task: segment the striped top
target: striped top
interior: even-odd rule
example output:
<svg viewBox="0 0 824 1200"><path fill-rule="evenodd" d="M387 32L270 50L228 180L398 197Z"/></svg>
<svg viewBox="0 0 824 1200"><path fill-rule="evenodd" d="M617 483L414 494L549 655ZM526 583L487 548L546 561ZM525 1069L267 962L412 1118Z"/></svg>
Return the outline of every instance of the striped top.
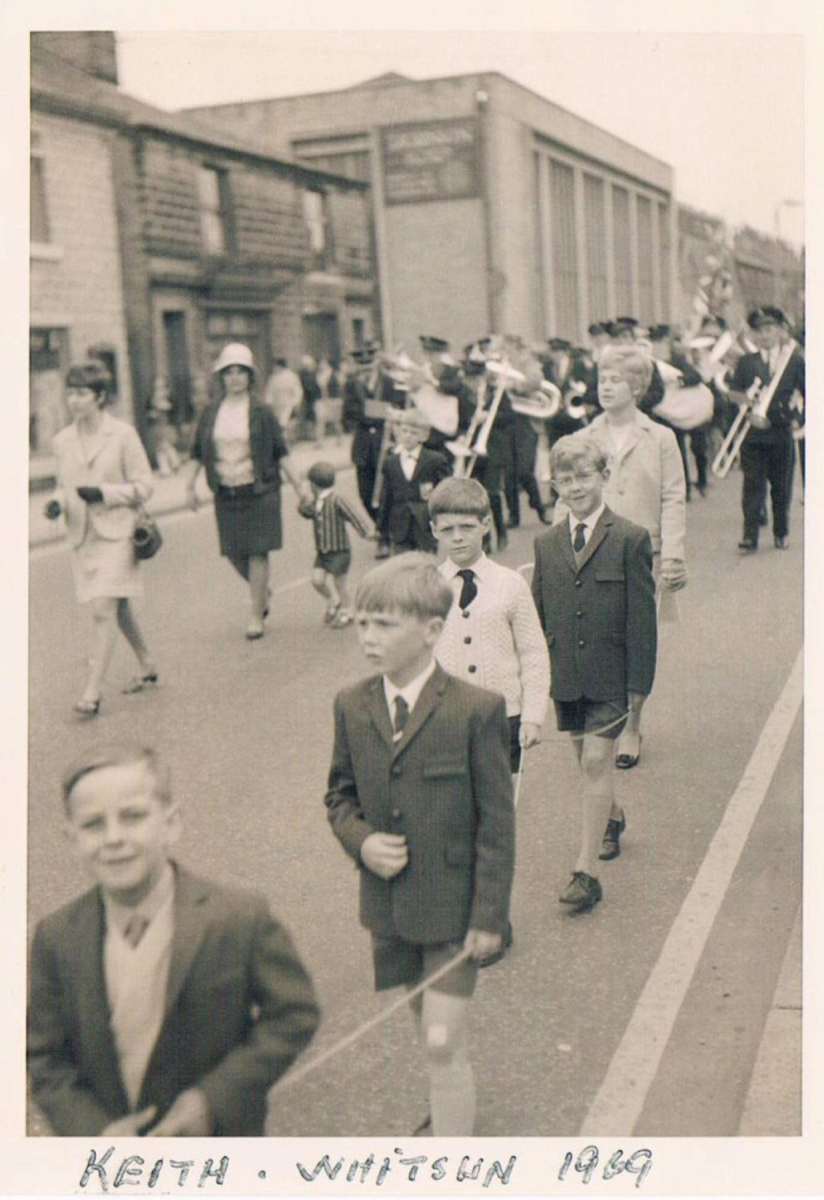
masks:
<svg viewBox="0 0 824 1200"><path fill-rule="evenodd" d="M312 516L315 541L318 553L334 553L348 550L350 546L347 528L347 521L356 528L361 537L367 537L369 532L363 521L348 501L333 490L319 494L313 507Z"/></svg>

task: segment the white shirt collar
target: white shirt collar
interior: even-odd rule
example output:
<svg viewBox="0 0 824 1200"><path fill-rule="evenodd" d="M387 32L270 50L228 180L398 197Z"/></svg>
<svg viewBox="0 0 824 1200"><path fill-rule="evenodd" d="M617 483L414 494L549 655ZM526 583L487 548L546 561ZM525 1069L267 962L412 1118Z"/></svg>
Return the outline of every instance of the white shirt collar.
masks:
<svg viewBox="0 0 824 1200"><path fill-rule="evenodd" d="M417 702L424 687L435 672L437 664L433 657L427 666L419 675L403 688L397 688L385 674L383 678L384 691L391 718L394 725L394 700L399 694L406 701L410 714Z"/></svg>
<svg viewBox="0 0 824 1200"><path fill-rule="evenodd" d="M104 892L103 899L108 924L114 927L123 935L129 922L135 915L142 915L149 925L162 909L174 901L176 880L175 872L170 862L167 862L156 885L140 904L132 907L120 903Z"/></svg>
<svg viewBox="0 0 824 1200"><path fill-rule="evenodd" d="M399 451L402 457L417 459L420 454L421 446L419 443L414 449L408 450L401 446Z"/></svg>
<svg viewBox="0 0 824 1200"><path fill-rule="evenodd" d="M578 524L583 523L589 530L592 533L605 508L605 504L603 501L598 508L588 516L584 518L575 517L571 511L568 514L570 533L573 535Z"/></svg>
<svg viewBox="0 0 824 1200"><path fill-rule="evenodd" d="M490 560L485 553L482 552L479 558L468 568L462 567L454 563L451 559L447 558L442 565L442 570L444 575L447 580L451 580L455 578L460 570L471 569L478 578L483 579L489 572Z"/></svg>

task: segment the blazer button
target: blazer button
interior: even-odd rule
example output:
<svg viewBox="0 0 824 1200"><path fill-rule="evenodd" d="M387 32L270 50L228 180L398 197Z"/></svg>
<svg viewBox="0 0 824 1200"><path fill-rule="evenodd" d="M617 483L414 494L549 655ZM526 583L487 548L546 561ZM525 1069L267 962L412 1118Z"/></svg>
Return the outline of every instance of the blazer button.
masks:
<svg viewBox="0 0 824 1200"><path fill-rule="evenodd" d="M397 808L392 810L392 817L397 820L402 817L402 810Z"/></svg>
<svg viewBox="0 0 824 1200"><path fill-rule="evenodd" d="M390 770L391 775L396 777L402 775L402 768L400 764L394 763Z"/></svg>
<svg viewBox="0 0 824 1200"><path fill-rule="evenodd" d="M469 635L463 639L464 643L464 644L468 645L472 643L472 639Z"/></svg>
<svg viewBox="0 0 824 1200"><path fill-rule="evenodd" d="M576 615L576 617L580 619L583 618L584 614L582 610L577 610Z"/></svg>
<svg viewBox="0 0 824 1200"><path fill-rule="evenodd" d="M468 672L470 673L474 673L478 670L476 665L469 665L468 668Z"/></svg>
<svg viewBox="0 0 824 1200"><path fill-rule="evenodd" d="M580 578L576 578L575 582L575 586L579 588L582 586L582 581Z"/></svg>
<svg viewBox="0 0 824 1200"><path fill-rule="evenodd" d="M578 643L579 648L584 648L585 646L585 641L581 638Z"/></svg>

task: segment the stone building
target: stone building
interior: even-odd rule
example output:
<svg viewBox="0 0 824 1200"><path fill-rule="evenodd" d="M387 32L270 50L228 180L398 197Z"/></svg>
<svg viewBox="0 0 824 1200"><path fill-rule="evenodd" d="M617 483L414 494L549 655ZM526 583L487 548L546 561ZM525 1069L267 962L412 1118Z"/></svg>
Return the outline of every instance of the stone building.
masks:
<svg viewBox="0 0 824 1200"><path fill-rule="evenodd" d="M249 344L264 380L276 355L295 364L304 352L335 359L380 332L375 310L373 234L367 184L275 153L212 122L164 112L123 93L117 87L113 34L45 34L32 34L32 377L34 426L37 431L46 390L62 404L60 372L70 357L82 356L91 348L108 357L118 381L120 411L131 417L148 444L152 405L167 400L173 424L185 425L207 395L210 365L227 340ZM47 445L45 429L35 435L39 449ZM49 423L50 437L66 417Z"/></svg>
<svg viewBox="0 0 824 1200"><path fill-rule="evenodd" d="M415 348L419 332L441 334L460 346L487 331L509 332L536 341L552 333L580 339L591 321L627 311L648 322L672 317L675 293L675 213L671 167L496 72L418 81L393 73L341 91L216 106L192 111L228 122L233 130L323 167L369 181L372 185L383 324L387 341Z"/></svg>

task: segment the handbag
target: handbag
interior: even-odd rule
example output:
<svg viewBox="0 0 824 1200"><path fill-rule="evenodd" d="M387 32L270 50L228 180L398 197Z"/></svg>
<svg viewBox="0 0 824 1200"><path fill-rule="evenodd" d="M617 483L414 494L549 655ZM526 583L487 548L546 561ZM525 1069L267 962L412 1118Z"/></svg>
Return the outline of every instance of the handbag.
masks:
<svg viewBox="0 0 824 1200"><path fill-rule="evenodd" d="M162 546L163 540L157 521L141 506L138 510L138 519L133 532L132 541L135 557L139 560L146 560L152 558Z"/></svg>

